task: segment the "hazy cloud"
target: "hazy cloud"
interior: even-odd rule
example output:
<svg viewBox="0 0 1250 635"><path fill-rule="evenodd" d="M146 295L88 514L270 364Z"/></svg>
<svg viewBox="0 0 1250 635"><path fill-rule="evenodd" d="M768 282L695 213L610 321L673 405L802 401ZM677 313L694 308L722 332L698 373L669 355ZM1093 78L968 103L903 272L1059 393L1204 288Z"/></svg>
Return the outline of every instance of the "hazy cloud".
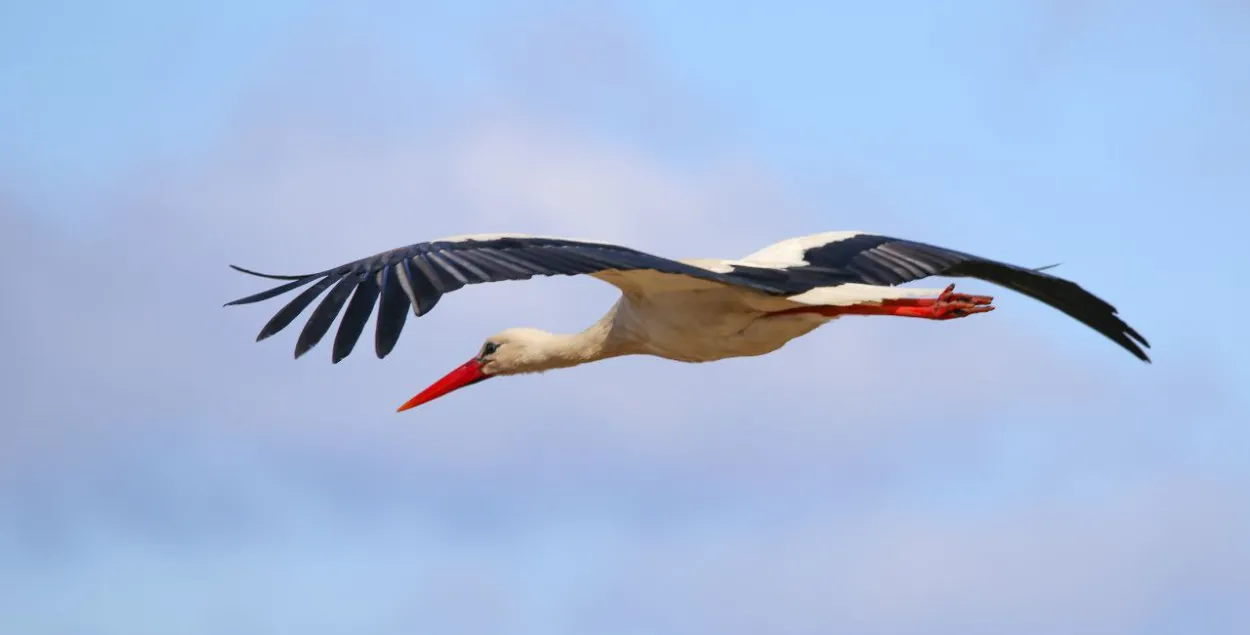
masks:
<svg viewBox="0 0 1250 635"><path fill-rule="evenodd" d="M990 318L944 323L848 318L765 358L696 366L634 358L479 385L406 417L392 407L475 351L484 336L513 324L579 330L609 308L616 291L594 280L554 279L467 288L408 326L393 356L376 361L366 346L335 367L322 347L292 362L293 332L256 344L251 339L280 303L225 310L219 305L262 286L225 268L229 262L282 273L316 270L408 242L477 231L549 233L613 240L672 256L737 256L794 233L904 225L880 200L841 199L837 224L822 219L765 164L725 149L680 156L552 115L560 110L501 87L490 103L405 111L425 94L380 88L343 61L308 86L279 84L243 105L223 135L204 152L139 164L80 223L57 222L19 197L0 198L0 293L13 300L0 315L6 351L0 433L0 540L3 629L28 634L98 628L120 632L638 632L1135 632L1209 605L1229 623L1247 618L1224 596L1250 568L1243 545L1248 511L1234 484L1246 482L1241 457L1208 452L1245 417L1240 397L1208 364L1162 348L1168 363L1145 368L1107 344L1078 353L1055 342L1097 336L1014 295ZM518 64L571 103L607 68L641 90L669 94L628 34L594 23ZM587 68L557 66L587 39L619 43ZM344 106L351 95L389 92L376 109Z"/></svg>

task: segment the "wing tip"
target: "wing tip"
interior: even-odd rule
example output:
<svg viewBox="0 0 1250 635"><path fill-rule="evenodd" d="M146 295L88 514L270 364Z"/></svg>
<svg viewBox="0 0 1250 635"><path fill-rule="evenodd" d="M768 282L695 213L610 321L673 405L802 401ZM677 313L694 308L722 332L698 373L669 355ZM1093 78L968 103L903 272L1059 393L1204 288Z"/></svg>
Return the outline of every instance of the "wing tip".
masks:
<svg viewBox="0 0 1250 635"><path fill-rule="evenodd" d="M1104 335L1109 335L1112 340L1118 345L1126 350L1145 363L1153 363L1146 351L1150 346L1149 342L1134 329L1121 320L1120 323L1121 327L1118 332L1114 331L1110 333L1103 331Z"/></svg>

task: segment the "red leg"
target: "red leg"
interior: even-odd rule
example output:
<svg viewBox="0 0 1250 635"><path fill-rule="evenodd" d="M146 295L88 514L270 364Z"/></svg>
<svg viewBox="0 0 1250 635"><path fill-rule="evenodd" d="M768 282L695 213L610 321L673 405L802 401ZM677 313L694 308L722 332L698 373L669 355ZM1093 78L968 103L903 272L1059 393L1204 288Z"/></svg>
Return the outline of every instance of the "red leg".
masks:
<svg viewBox="0 0 1250 635"><path fill-rule="evenodd" d="M954 284L950 284L937 298L923 298L887 299L878 303L841 306L822 306L800 307L771 314L780 315L799 313L815 313L831 317L847 315L886 315L941 320L946 320L964 317L972 314L993 311L992 296L979 296L953 293Z"/></svg>

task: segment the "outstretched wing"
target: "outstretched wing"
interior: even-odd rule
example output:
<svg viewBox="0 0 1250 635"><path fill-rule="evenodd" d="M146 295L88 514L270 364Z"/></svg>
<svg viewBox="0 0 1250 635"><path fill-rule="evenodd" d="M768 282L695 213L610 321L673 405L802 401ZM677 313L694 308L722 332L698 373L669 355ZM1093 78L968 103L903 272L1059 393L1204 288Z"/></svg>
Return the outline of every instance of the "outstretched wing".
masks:
<svg viewBox="0 0 1250 635"><path fill-rule="evenodd" d="M1043 302L1092 328L1144 361L1150 361L1142 347L1149 348L1149 343L1118 316L1115 307L1071 281L1042 272L1049 267L1030 269L924 243L857 232L829 232L779 242L733 263L728 276L743 283L750 282L785 287L789 293L802 293L815 288L850 283L893 286L932 276L968 277L995 283Z"/></svg>
<svg viewBox="0 0 1250 635"><path fill-rule="evenodd" d="M379 305L375 331L375 354L381 359L392 351L404 326L409 309L418 317L430 311L444 295L468 284L528 279L534 276L594 274L609 271L651 270L667 274L682 275L712 282L749 287L769 294L783 291L764 283L739 280L696 266L666 259L622 246L566 239L497 234L466 236L413 244L312 274L285 276L265 274L231 265L235 269L248 274L289 282L256 294L230 302L227 306L263 301L309 285L273 316L256 337L258 342L286 328L324 292L329 291L313 311L298 338L294 351L297 358L321 341L339 313L343 314L333 345L332 360L335 364L350 354L361 335L375 304Z"/></svg>

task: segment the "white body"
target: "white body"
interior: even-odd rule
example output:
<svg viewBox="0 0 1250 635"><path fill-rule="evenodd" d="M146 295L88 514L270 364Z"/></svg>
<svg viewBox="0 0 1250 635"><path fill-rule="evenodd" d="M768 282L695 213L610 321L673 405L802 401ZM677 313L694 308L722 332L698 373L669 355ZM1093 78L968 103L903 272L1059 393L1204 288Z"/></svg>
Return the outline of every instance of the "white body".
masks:
<svg viewBox="0 0 1250 635"><path fill-rule="evenodd" d="M578 337L585 339L584 345L601 349L603 357L632 354L648 354L684 362L706 362L729 358L766 354L836 318L813 313L769 314L806 306L841 306L875 304L888 299L936 296L942 289L921 289L852 284L819 288L791 297L780 297L683 276L646 271L612 271L592 275L622 289L622 297L601 320ZM789 267L803 264L800 258L804 248L855 235L855 232L840 232L836 235L820 235L784 241L736 261L688 259L682 262L714 271L724 270L727 263L764 267Z"/></svg>

